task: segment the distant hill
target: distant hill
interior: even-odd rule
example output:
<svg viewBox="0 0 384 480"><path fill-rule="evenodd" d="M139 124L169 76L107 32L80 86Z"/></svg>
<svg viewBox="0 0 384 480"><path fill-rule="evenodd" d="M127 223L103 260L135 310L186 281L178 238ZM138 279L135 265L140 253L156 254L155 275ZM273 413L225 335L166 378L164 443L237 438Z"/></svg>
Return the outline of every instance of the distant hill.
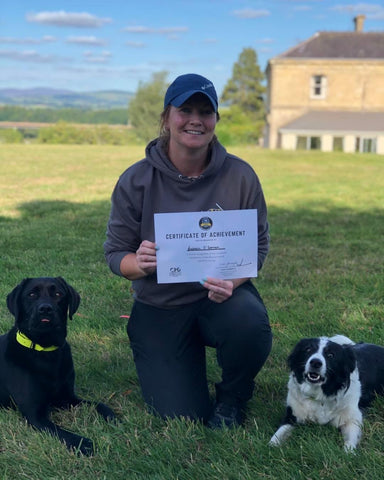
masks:
<svg viewBox="0 0 384 480"><path fill-rule="evenodd" d="M79 92L68 90L39 87L28 89L18 89L10 88L0 89L0 105L18 106L27 107L53 108L57 109L64 108L76 108L96 110L126 108L130 100L134 94L130 92L117 90L88 92Z"/></svg>

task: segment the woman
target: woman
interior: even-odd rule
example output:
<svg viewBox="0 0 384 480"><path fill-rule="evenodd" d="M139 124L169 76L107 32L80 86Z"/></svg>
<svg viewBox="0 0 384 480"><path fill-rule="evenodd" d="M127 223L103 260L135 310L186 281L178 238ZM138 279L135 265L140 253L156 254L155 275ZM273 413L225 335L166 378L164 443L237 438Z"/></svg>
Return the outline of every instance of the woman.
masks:
<svg viewBox="0 0 384 480"><path fill-rule="evenodd" d="M228 153L215 137L215 127L219 118L217 94L213 85L208 79L196 74L186 74L176 78L165 93L164 110L161 116L161 135L147 145L145 158L126 170L119 179L112 195L112 205L104 248L108 264L113 272L132 281L135 298L127 329L145 402L156 413L165 418L179 416L203 420L210 428L233 427L243 423L246 402L251 398L254 387L254 378L263 365L271 350L272 336L267 313L262 300L248 277L231 280L208 278L196 283L158 284L156 274L156 248L154 232L154 213L249 209L258 209L258 268L261 268L268 251L269 241L266 205L260 183L252 168L244 161ZM207 383L205 353L205 346L215 347L218 363L222 370L222 381L216 384L216 401L212 407Z"/></svg>

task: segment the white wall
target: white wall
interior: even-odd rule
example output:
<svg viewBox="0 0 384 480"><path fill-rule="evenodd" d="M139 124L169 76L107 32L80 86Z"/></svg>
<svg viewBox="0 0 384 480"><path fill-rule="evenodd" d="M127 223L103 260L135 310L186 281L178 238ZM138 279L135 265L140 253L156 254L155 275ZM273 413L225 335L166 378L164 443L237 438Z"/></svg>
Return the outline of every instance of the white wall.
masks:
<svg viewBox="0 0 384 480"><path fill-rule="evenodd" d="M297 135L295 134L289 134L291 133L283 134L281 136L281 148L285 150L295 150L296 148L296 141Z"/></svg>
<svg viewBox="0 0 384 480"><path fill-rule="evenodd" d="M333 135L325 134L321 136L321 150L325 152L328 152L333 151Z"/></svg>
<svg viewBox="0 0 384 480"><path fill-rule="evenodd" d="M336 135L328 134L320 135L321 139L321 150L325 152L329 152L333 151L333 136L339 136L344 138L344 152L349 153L355 153L356 141L356 134ZM285 150L295 150L297 143L297 138L298 134L294 133L281 133L281 148ZM377 139L377 154L384 155L384 134L379 136L371 134L373 135L366 135L378 138ZM314 133L310 133L302 136L319 136Z"/></svg>
<svg viewBox="0 0 384 480"><path fill-rule="evenodd" d="M356 143L355 139L355 135L345 135L344 138L344 152L350 153L354 153L355 151L355 143Z"/></svg>
<svg viewBox="0 0 384 480"><path fill-rule="evenodd" d="M378 136L377 141L377 153L383 155L384 155L384 135L380 135L382 136Z"/></svg>

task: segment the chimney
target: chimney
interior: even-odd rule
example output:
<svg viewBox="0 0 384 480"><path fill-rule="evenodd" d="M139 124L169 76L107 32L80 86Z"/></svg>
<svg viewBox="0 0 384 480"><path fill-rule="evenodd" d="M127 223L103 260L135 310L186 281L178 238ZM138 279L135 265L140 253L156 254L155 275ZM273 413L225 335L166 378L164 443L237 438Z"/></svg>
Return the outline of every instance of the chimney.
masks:
<svg viewBox="0 0 384 480"><path fill-rule="evenodd" d="M364 21L366 17L365 15L358 15L352 20L354 20L355 26L355 32L362 32L363 30L364 25Z"/></svg>

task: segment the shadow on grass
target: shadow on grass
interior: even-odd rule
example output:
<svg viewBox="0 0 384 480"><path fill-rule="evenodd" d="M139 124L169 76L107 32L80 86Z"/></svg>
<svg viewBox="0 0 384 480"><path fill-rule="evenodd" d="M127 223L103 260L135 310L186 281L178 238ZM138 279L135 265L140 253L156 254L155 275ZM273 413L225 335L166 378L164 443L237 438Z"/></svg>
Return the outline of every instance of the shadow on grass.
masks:
<svg viewBox="0 0 384 480"><path fill-rule="evenodd" d="M346 274L360 273L367 277L371 274L382 272L384 225L384 209L364 212L359 212L346 208L329 207L324 211L323 205L312 204L304 207L292 210L270 207L269 214L271 237L271 250L261 275L265 281L278 282L288 282L293 286L301 283L304 271L319 272L329 275L341 273ZM84 204L67 201L33 201L19 205L19 218L0 217L0 225L2 232L0 243L2 253L0 273L3 285L9 283L9 275L15 275L15 270L21 275L50 274L70 271L73 278L77 277L76 272L85 273L92 265L98 264L98 277L103 278L108 271L105 264L103 254L103 245L110 206L108 200Z"/></svg>
<svg viewBox="0 0 384 480"><path fill-rule="evenodd" d="M14 268L27 275L47 274L52 275L62 270L66 270L75 268L81 270L84 265L83 261L87 259L88 264L103 260L102 245L104 238L109 209L109 202L100 202L85 204L62 201L33 201L19 206L19 216L14 219L0 217L0 226L3 232L0 239L0 244L3 254L1 258L2 265L1 273L13 273Z"/></svg>
<svg viewBox="0 0 384 480"><path fill-rule="evenodd" d="M308 311L314 323L320 318L333 312L328 322L341 321L343 312L355 306L360 309L362 319L369 304L373 315L375 306L382 305L384 243L384 210L360 211L314 203L295 209L283 209L271 206L269 210L271 238L271 249L266 262L256 282L259 289L266 302L274 323L287 323L287 315L293 313L293 322L300 317L308 323ZM20 217L13 219L0 217L0 226L2 233L0 239L1 255L0 264L1 292L3 296L24 276L61 275L80 290L85 298L84 303L102 318L106 309L123 314L129 314L132 299L126 282L111 273L104 260L103 245L110 206L109 200L84 204L67 201L32 201L19 206Z"/></svg>

